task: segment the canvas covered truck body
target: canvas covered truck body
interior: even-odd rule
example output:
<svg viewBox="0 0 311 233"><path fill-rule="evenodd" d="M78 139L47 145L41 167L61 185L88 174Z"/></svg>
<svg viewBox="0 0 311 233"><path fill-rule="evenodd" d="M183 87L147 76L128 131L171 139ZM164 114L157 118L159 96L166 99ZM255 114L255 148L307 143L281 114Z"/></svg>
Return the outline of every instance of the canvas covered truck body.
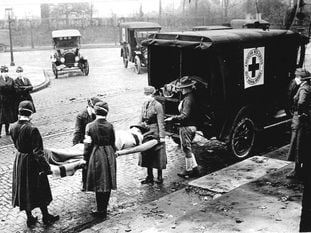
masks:
<svg viewBox="0 0 311 233"><path fill-rule="evenodd" d="M235 29L198 31L175 33L158 33L142 43L148 48L148 82L159 90L157 97L164 107L166 116L178 114L177 107L182 95L173 87L183 75L191 76L197 83L195 89L196 100L199 106L198 128L207 138L216 137L220 140L226 142L233 155L240 159L245 158L251 154L253 150L258 130L266 128L290 119L288 92L288 85L294 77L294 72L297 66L302 66L304 56L305 46L308 42L308 38L288 30ZM170 125L167 130L170 135L177 137L176 127Z"/></svg>

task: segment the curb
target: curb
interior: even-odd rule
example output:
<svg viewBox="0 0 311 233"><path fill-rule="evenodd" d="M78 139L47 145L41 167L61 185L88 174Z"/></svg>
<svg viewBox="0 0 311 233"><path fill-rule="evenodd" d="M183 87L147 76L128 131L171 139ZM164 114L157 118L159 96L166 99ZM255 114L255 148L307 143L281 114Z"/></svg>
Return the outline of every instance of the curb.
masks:
<svg viewBox="0 0 311 233"><path fill-rule="evenodd" d="M34 86L33 91L32 89L31 93L37 92L49 86L51 81L50 77L48 75L44 69L43 71L45 79L44 82L38 85Z"/></svg>

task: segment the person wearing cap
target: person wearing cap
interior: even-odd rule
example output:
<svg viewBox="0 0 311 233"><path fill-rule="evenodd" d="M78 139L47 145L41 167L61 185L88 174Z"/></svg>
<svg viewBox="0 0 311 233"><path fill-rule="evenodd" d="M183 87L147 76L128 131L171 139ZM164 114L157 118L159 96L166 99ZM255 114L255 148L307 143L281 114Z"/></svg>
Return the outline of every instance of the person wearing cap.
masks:
<svg viewBox="0 0 311 233"><path fill-rule="evenodd" d="M34 113L36 112L32 96L31 97L30 93L33 89L33 87L29 79L28 78L23 76L23 68L20 66L18 66L16 70L17 76L17 77L14 81L14 86L17 96L17 106L21 101L28 100L32 102L34 109Z"/></svg>
<svg viewBox="0 0 311 233"><path fill-rule="evenodd" d="M115 134L113 125L106 119L109 110L107 102L97 102L94 107L96 119L88 124L86 127L84 143L84 160L87 161L87 166L86 191L90 191L95 192L97 207L97 211L91 212L94 217L107 218L107 209L110 197L111 190L117 189L116 178L116 161Z"/></svg>
<svg viewBox="0 0 311 233"><path fill-rule="evenodd" d="M178 107L180 114L178 115L167 118L165 121L170 121L180 124L179 131L180 138L182 151L185 155L185 159L186 167L184 171L177 175L183 178L186 178L199 176L199 171L197 162L195 157L192 151L191 143L195 136L196 132L196 126L198 122L198 109L196 101L194 96L193 89L196 82L188 76L185 76L180 79L179 85L178 83L177 88L181 90L183 98Z"/></svg>
<svg viewBox="0 0 311 233"><path fill-rule="evenodd" d="M147 132L143 133L143 145L146 145L147 141L149 143L156 142L156 145L149 149L140 153L139 156L139 166L147 168L147 177L140 183L145 184L153 184L155 181L158 185L163 183L162 169L166 169L167 160L165 142L164 116L163 106L154 98L155 88L152 86L146 86L144 89L144 94L145 100L143 103L139 124L143 125L147 128ZM153 169L157 169L157 177L154 181Z"/></svg>
<svg viewBox="0 0 311 233"><path fill-rule="evenodd" d="M16 99L16 95L14 87L14 82L12 78L8 76L8 67L4 66L1 66L0 71L1 71L0 80L0 138L1 136L2 126L4 123L5 127L5 131L6 135L9 135L9 127L10 123L17 121L17 116Z"/></svg>
<svg viewBox="0 0 311 233"><path fill-rule="evenodd" d="M309 131L310 125L309 127L307 119L309 109L311 103L309 99L310 97L308 91L310 87L309 82L310 77L310 73L302 68L298 68L295 72L295 81L298 87L298 89L293 96L293 109L294 113L293 115L291 127L292 131L289 151L288 152L288 161L295 161L295 166L294 170L287 175L287 178L295 178L299 179L302 178L302 158L305 151L309 143L306 136Z"/></svg>
<svg viewBox="0 0 311 233"><path fill-rule="evenodd" d="M101 101L98 97L93 97L87 100L87 107L81 112L76 116L75 125L73 136L73 145L75 145L79 143L83 143L85 132L86 125L94 120L95 120L96 116L95 113L94 106L96 103ZM87 167L85 167L82 171L82 191L85 191L86 179L87 171Z"/></svg>
<svg viewBox="0 0 311 233"><path fill-rule="evenodd" d="M310 84L311 74L306 70L300 68L296 70L295 75L298 81L299 87L293 99L294 105L294 113L292 121L292 135L291 139L288 159L295 162L295 166L294 170L286 178L297 178L302 180L304 185L302 202L302 206L300 224L300 232L311 232L311 226L310 222L311 216L311 182L310 178L311 164L311 145L310 141L311 135L311 88Z"/></svg>
<svg viewBox="0 0 311 233"><path fill-rule="evenodd" d="M34 110L31 101L22 101L19 105L19 120L10 126L10 135L17 150L13 168L12 191L12 201L13 207L18 206L21 211L25 211L27 216L27 226L30 227L36 224L38 219L32 215L32 210L35 208L40 208L43 216L42 220L44 224L48 225L58 220L59 216L53 216L48 211L48 206L52 200L52 195L47 175L52 173L51 172L50 166L45 158L44 154L42 138L38 129L30 121Z"/></svg>

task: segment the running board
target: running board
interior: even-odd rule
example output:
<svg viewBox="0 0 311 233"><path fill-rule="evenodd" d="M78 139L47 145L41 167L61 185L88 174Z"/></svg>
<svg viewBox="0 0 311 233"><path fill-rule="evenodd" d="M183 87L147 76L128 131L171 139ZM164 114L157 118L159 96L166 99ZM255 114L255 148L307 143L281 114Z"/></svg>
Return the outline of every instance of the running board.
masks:
<svg viewBox="0 0 311 233"><path fill-rule="evenodd" d="M286 119L288 120L281 121L277 123L270 125L264 127L264 130L277 126L291 122L291 119Z"/></svg>

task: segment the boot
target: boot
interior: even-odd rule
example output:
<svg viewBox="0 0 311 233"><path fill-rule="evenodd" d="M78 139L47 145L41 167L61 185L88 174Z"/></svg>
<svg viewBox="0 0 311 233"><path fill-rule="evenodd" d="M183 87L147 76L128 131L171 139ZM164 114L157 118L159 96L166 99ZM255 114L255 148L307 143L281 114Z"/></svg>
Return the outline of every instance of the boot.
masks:
<svg viewBox="0 0 311 233"><path fill-rule="evenodd" d="M152 168L147 168L147 178L146 176L145 180L141 181L141 184L152 184L154 183L153 170Z"/></svg>
<svg viewBox="0 0 311 233"><path fill-rule="evenodd" d="M44 207L40 207L40 209L42 213L43 216L42 220L45 225L50 225L54 223L54 222L59 220L60 216L59 218L59 215L54 215L56 216L49 214L47 207L48 206L42 206Z"/></svg>
<svg viewBox="0 0 311 233"><path fill-rule="evenodd" d="M54 222L59 220L60 216L59 218L59 215L54 215L56 216L49 214L45 216L44 215L42 220L45 225L50 225L54 223Z"/></svg>
<svg viewBox="0 0 311 233"><path fill-rule="evenodd" d="M153 181L158 184L162 184L163 182L162 173L162 169L158 169L158 175L156 180Z"/></svg>

